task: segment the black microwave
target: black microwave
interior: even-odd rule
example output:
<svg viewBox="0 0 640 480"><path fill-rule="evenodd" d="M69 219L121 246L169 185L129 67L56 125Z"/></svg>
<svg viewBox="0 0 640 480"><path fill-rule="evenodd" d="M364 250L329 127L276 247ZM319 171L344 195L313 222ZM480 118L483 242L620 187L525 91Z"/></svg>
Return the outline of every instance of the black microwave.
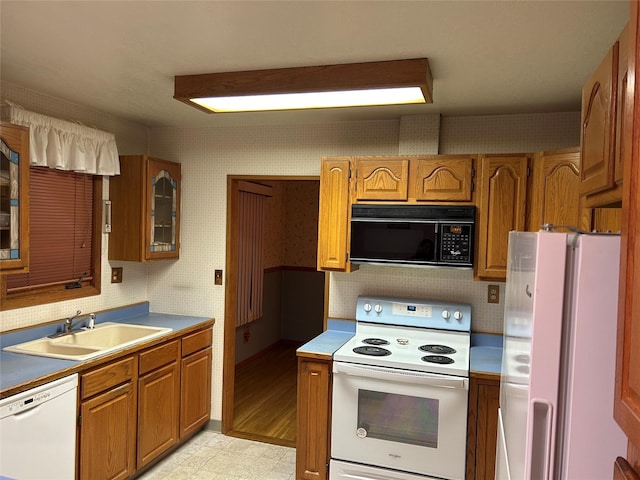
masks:
<svg viewBox="0 0 640 480"><path fill-rule="evenodd" d="M352 263L387 264L394 264L420 266L440 266L469 268L473 267L475 212L475 206L396 205L358 204L352 206L351 227L350 259Z"/></svg>

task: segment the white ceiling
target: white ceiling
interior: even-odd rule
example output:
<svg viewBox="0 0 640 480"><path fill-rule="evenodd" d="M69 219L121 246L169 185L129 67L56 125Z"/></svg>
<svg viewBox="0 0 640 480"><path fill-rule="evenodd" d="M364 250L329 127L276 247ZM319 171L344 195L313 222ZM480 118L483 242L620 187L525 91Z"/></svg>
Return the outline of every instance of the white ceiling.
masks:
<svg viewBox="0 0 640 480"><path fill-rule="evenodd" d="M0 0L1 39L1 80L150 126L207 126L397 118L402 115L441 113L447 116L579 111L581 86L599 63L628 21L629 1L534 1L518 0L496 1L303 1L28 1ZM434 80L434 104L302 112L206 114L173 99L173 77L177 75L412 58L429 57Z"/></svg>

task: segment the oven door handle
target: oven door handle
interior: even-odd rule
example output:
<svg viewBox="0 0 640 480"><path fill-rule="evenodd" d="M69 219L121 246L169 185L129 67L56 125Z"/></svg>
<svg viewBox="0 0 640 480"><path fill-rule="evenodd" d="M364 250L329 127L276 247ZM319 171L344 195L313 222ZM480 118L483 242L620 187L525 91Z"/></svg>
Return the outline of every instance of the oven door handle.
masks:
<svg viewBox="0 0 640 480"><path fill-rule="evenodd" d="M340 362L333 362L333 374L344 374L353 376L405 383L421 384L436 387L462 389L468 390L468 379L444 375L438 375L422 372L393 369L382 367L371 367L359 365L348 364Z"/></svg>

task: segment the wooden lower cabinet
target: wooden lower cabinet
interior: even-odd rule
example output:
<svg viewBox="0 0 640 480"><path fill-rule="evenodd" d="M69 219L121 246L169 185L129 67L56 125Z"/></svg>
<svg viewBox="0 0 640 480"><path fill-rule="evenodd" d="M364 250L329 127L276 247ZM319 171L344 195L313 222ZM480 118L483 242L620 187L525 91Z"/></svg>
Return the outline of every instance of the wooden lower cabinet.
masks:
<svg viewBox="0 0 640 480"><path fill-rule="evenodd" d="M330 458L331 386L331 375L332 361L323 359L298 357L297 402L297 434L296 457L296 480L326 480L328 476L328 466Z"/></svg>
<svg viewBox="0 0 640 480"><path fill-rule="evenodd" d="M179 342L175 340L143 352L139 355L138 411L137 468L142 468L178 442L178 430L180 398Z"/></svg>
<svg viewBox="0 0 640 480"><path fill-rule="evenodd" d="M134 357L130 356L86 373L80 376L80 395L79 476L80 480L97 480L106 479L115 480L126 479L135 472L136 424L137 413L136 408L135 368Z"/></svg>
<svg viewBox="0 0 640 480"><path fill-rule="evenodd" d="M106 364L80 373L80 387L78 463L78 480L120 480L127 479L159 458L208 422L210 417L212 356L212 330L210 326L178 338L117 358Z"/></svg>
<svg viewBox="0 0 640 480"><path fill-rule="evenodd" d="M211 400L211 373L212 351L210 347L182 358L180 430L180 438L183 438L196 430L209 421Z"/></svg>
<svg viewBox="0 0 640 480"><path fill-rule="evenodd" d="M467 464L466 480L493 480L495 476L495 463L496 453L500 384L499 375L491 374L478 374L472 373L470 381L468 417Z"/></svg>

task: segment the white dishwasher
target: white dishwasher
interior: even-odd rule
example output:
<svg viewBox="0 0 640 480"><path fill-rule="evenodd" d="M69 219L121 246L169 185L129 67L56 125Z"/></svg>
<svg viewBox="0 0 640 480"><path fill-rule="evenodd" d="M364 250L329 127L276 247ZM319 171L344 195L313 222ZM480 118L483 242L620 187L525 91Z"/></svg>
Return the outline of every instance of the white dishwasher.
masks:
<svg viewBox="0 0 640 480"><path fill-rule="evenodd" d="M0 476L22 480L74 480L75 474L77 395L78 375L74 374L7 398L0 400Z"/></svg>

